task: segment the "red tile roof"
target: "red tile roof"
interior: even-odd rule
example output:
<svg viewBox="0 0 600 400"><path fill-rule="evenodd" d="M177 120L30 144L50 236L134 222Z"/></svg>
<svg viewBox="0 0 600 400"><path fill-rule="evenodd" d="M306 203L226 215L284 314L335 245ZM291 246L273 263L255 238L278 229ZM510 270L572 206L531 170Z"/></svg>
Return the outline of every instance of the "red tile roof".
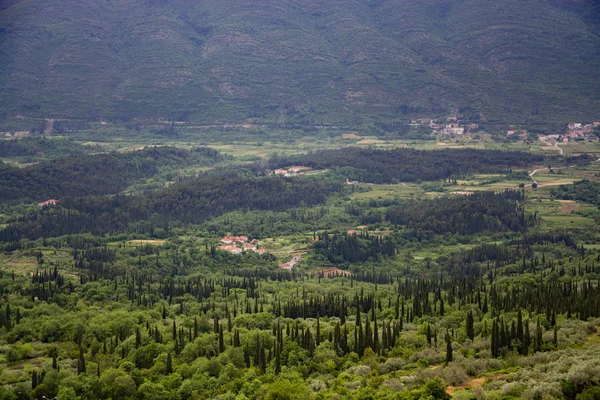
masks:
<svg viewBox="0 0 600 400"><path fill-rule="evenodd" d="M56 205L58 202L58 200L53 199L49 199L49 200L39 203L39 207L43 207L51 205Z"/></svg>

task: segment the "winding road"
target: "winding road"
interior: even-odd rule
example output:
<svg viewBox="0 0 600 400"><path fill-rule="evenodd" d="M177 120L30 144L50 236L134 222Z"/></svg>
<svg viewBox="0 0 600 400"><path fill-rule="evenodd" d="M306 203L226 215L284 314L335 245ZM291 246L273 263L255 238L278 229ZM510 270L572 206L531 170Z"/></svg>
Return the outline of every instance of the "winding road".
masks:
<svg viewBox="0 0 600 400"><path fill-rule="evenodd" d="M558 142L555 142L554 146L560 151L560 155L563 155L564 154L563 149L558 146Z"/></svg>
<svg viewBox="0 0 600 400"><path fill-rule="evenodd" d="M538 172L546 170L548 170L548 168L540 168L542 169L537 169L530 173L529 174L530 178L532 179L535 184L539 184L538 183L534 177L534 175Z"/></svg>

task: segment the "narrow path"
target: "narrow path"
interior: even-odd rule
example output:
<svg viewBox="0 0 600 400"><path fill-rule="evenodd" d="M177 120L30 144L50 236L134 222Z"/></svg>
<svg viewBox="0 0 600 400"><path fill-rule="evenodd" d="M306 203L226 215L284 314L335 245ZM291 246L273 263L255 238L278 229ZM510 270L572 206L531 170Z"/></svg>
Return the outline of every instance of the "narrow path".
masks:
<svg viewBox="0 0 600 400"><path fill-rule="evenodd" d="M564 154L563 149L558 146L558 142L555 142L554 146L560 151L560 155L563 155Z"/></svg>
<svg viewBox="0 0 600 400"><path fill-rule="evenodd" d="M538 172L546 170L548 170L548 168L540 168L542 169L537 169L530 173L529 175L531 179L532 179L535 184L539 184L538 183L534 177L534 175Z"/></svg>

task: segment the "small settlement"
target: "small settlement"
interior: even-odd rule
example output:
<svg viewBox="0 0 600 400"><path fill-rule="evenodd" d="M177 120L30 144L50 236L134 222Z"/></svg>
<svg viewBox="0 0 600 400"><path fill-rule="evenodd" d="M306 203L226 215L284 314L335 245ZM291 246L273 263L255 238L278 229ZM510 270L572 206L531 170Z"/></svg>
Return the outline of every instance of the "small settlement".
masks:
<svg viewBox="0 0 600 400"><path fill-rule="evenodd" d="M259 248L259 242L255 239L251 240L246 236L224 236L221 240L220 250L226 251L232 254L241 254L244 252L252 251L262 255L267 251L263 248ZM297 264L302 261L302 255L295 255L287 262L279 264L279 268L292 271Z"/></svg>
<svg viewBox="0 0 600 400"><path fill-rule="evenodd" d="M272 171L271 171L270 175L278 175L286 177L290 177L302 175L304 173L309 170L311 170L311 168L306 166L293 166L288 168L282 169L276 169Z"/></svg>
<svg viewBox="0 0 600 400"><path fill-rule="evenodd" d="M600 127L600 121L590 123L570 122L562 132L542 133L537 133L531 136L528 131L515 126L509 126L505 133L506 138L518 138L524 140L532 140L531 138L537 136L538 140L542 142L546 145L553 145L559 143L567 143L571 141L582 141L588 139L594 135L594 131ZM466 136L476 133L480 128L479 124L475 123L465 123L458 117L451 116L443 120L435 119L419 119L411 121L411 126L427 126L432 129L434 134L445 136Z"/></svg>
<svg viewBox="0 0 600 400"><path fill-rule="evenodd" d="M218 249L229 252L233 254L240 254L245 251L250 251L255 252L261 255L267 251L264 249L259 247L259 242L255 239L249 241L249 238L246 236L226 236L221 239L221 244Z"/></svg>
<svg viewBox="0 0 600 400"><path fill-rule="evenodd" d="M463 124L461 120L456 117L448 117L445 121L441 121L433 119L431 120L421 120L413 121L416 125L421 124L428 123L429 127L435 132L442 135L461 135L468 134L472 133L479 128L479 124Z"/></svg>

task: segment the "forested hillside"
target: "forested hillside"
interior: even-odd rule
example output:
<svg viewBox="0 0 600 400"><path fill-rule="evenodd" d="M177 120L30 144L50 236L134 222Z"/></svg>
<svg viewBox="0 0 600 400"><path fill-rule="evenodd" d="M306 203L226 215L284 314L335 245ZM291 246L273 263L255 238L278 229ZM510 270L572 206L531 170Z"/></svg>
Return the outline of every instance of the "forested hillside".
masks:
<svg viewBox="0 0 600 400"><path fill-rule="evenodd" d="M597 117L600 106L600 46L598 6L595 0L469 1L434 0L302 1L250 0L241 5L233 1L117 0L112 2L13 0L1 2L0 16L0 104L3 118L19 115L50 118L121 119L144 117L223 123L253 120L291 124L349 124L374 120L461 112L469 118L508 123L533 123L544 121L590 120Z"/></svg>
<svg viewBox="0 0 600 400"><path fill-rule="evenodd" d="M410 182L419 181L432 181L442 179L455 179L474 173L506 173L515 168L521 168L534 163L542 162L546 159L542 155L513 151L482 151L470 149L448 149L441 151L421 151L408 148L391 150L348 148L347 149L323 151L302 155L286 157L271 157L269 166L274 169L296 164L318 169L336 168L350 180L373 183L390 183L400 181ZM585 161L585 156L579 161Z"/></svg>
<svg viewBox="0 0 600 400"><path fill-rule="evenodd" d="M345 148L299 155L234 158L207 146L186 150L164 146L132 151L59 157L24 166L13 160L0 166L0 400L144 399L293 400L349 399L436 400L596 399L600 388L600 268L597 158L467 149L418 151L413 149L382 150ZM23 142L57 151L70 149L62 142L32 141ZM30 200L49 195L59 197L59 203L41 207ZM28 147L13 141L3 149L13 155ZM285 175L273 168L292 170L291 165L313 167ZM527 185L533 168L540 186Z"/></svg>
<svg viewBox="0 0 600 400"><path fill-rule="evenodd" d="M0 157L21 157L34 156L42 158L50 158L73 155L80 155L87 152L90 152L93 148L64 140L50 140L43 137L27 137L27 138L11 140L0 140Z"/></svg>
<svg viewBox="0 0 600 400"><path fill-rule="evenodd" d="M158 173L160 167L171 165L183 165L192 161L211 165L222 159L218 152L209 148L197 148L190 151L165 147L154 147L122 154L116 153L99 154L90 156L76 156L60 158L21 168L0 164L0 201L9 201L28 200L41 201L53 198L58 199L66 197L114 194L119 193L136 180L149 177Z"/></svg>

